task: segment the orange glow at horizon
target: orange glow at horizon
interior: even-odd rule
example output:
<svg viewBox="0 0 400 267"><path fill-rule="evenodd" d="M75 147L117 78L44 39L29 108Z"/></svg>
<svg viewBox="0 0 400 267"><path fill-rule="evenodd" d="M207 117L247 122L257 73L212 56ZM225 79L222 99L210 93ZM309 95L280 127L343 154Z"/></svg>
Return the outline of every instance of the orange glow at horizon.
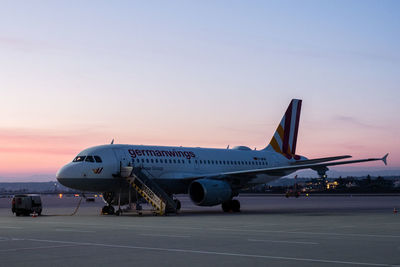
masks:
<svg viewBox="0 0 400 267"><path fill-rule="evenodd" d="M7 134L0 135L0 176L19 176L35 174L55 174L59 168L73 159L77 153L86 148L104 143L105 135L109 136L109 133L91 133L78 136L61 134L46 134L41 131L33 131L29 134L22 135L20 130L16 130L13 134L10 130ZM300 132L297 153L310 158L349 154L354 158L381 157L388 151L389 147L381 147L381 144L367 141L370 137L366 139L358 139L353 136L333 132L333 136L327 136L327 131L316 131L312 129L301 129ZM164 136L138 136L131 137L127 136L116 139L116 143L157 145L214 147L225 148L228 144L232 147L236 145L245 145L255 148L245 140L255 138L257 143L261 144L257 149L262 149L270 140L260 132L250 134L246 132L229 132L231 137L227 138L229 130L222 130L220 134L211 135L207 133L203 136L199 133L183 132L182 137L178 135ZM399 156L396 152L389 155L389 166L400 166ZM367 163L351 165L350 167L384 167L381 162L369 162ZM190 141L191 134L194 140L200 140L200 145ZM274 126L269 129L262 129L272 135ZM240 141L234 142L235 137Z"/></svg>

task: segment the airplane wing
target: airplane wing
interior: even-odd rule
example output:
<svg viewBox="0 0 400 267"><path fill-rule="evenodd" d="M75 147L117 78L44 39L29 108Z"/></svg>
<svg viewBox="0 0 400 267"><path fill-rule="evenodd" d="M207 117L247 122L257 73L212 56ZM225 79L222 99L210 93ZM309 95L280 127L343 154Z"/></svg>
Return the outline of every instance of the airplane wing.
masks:
<svg viewBox="0 0 400 267"><path fill-rule="evenodd" d="M255 175L260 174L265 174L269 175L276 176L282 175L285 171L295 171L303 169L312 169L317 170L321 168L325 168L329 166L343 165L348 164L358 163L372 161L383 161L386 166L387 162L388 153L384 157L380 158L373 158L354 160L342 161L325 163L308 163L306 159L304 164L299 164L282 166L266 168L247 170L236 171L230 172L225 172L210 174L206 174L201 176L193 177L188 177L184 178L193 180L202 178L219 179L225 179L229 177L236 178L241 178L239 177L247 178L251 178ZM347 158L350 156L344 156Z"/></svg>
<svg viewBox="0 0 400 267"><path fill-rule="evenodd" d="M353 156L347 155L342 155L344 156L339 156L329 157L313 159L301 160L291 163L291 165L300 165L316 163L320 163L325 162L338 160L347 158L351 158Z"/></svg>

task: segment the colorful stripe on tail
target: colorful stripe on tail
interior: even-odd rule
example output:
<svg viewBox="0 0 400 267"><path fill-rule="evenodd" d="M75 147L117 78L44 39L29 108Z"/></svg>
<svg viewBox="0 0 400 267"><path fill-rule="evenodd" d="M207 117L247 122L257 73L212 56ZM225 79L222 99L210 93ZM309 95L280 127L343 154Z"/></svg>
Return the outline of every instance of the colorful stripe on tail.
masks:
<svg viewBox="0 0 400 267"><path fill-rule="evenodd" d="M297 99L293 99L290 104L285 113L279 125L267 148L271 148L278 153L285 155L289 159L293 158L300 159L300 157L295 154L296 150L298 130L301 110L302 100Z"/></svg>

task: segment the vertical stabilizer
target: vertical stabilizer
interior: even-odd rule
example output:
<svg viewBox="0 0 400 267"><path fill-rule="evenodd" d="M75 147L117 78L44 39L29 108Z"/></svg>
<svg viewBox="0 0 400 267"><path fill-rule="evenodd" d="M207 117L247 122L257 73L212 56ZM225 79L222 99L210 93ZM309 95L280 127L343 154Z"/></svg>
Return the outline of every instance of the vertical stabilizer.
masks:
<svg viewBox="0 0 400 267"><path fill-rule="evenodd" d="M298 159L299 157L295 155L296 149L299 124L301 110L302 100L297 99L293 99L288 107L269 144L265 149L268 150L273 150L279 153L285 155L289 159L293 158Z"/></svg>

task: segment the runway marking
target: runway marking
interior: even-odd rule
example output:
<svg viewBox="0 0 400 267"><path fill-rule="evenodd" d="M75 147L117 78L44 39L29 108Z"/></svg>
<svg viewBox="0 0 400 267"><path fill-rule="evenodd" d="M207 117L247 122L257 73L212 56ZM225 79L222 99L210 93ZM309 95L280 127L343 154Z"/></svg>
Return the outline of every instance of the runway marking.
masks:
<svg viewBox="0 0 400 267"><path fill-rule="evenodd" d="M296 231L290 230L291 231L279 230L260 230L250 229L228 228L211 228L176 226L162 226L140 225L133 225L135 224L127 225L115 224L111 226L114 230L117 227L140 228L168 229L198 230L205 231L203 230L220 231L242 232L265 233L279 233L295 234L316 235L324 235L341 236L364 237L392 238L400 238L400 235L390 235L368 234L346 233L319 232ZM58 224L77 225L97 227L106 228L111 228L110 225L100 224L92 224L76 223L54 222L46 222L42 221L39 223Z"/></svg>
<svg viewBox="0 0 400 267"><path fill-rule="evenodd" d="M34 247L20 248L8 249L4 249L0 250L0 254L2 252L11 252L25 250L29 250L46 249L59 248L70 247L79 246L77 245L60 245L58 246L48 246Z"/></svg>
<svg viewBox="0 0 400 267"><path fill-rule="evenodd" d="M272 240L266 240L252 239L248 239L248 241L253 242L263 242L280 243L297 244L303 244L314 245L318 245L319 243L314 242L298 241L288 241Z"/></svg>
<svg viewBox="0 0 400 267"><path fill-rule="evenodd" d="M199 254L211 255L228 256L236 257L257 258L267 259L282 260L292 261L313 262L322 263L350 265L373 266L395 266L400 267L400 265L394 265L382 263L357 262L353 261L328 260L326 259L301 258L295 257L275 256L267 255L250 254L238 253L225 252L211 251L201 250L179 249L170 248L150 247L134 246L118 245L98 243L83 242L65 241L52 240L36 239L25 239L23 240L30 241L66 244L74 245L91 246L103 247L112 248L119 248L156 251Z"/></svg>
<svg viewBox="0 0 400 267"><path fill-rule="evenodd" d="M95 231L78 230L71 229L55 229L55 231L64 232L70 232L85 233L95 233Z"/></svg>
<svg viewBox="0 0 400 267"><path fill-rule="evenodd" d="M23 229L23 227L8 226L0 226L0 229Z"/></svg>
<svg viewBox="0 0 400 267"><path fill-rule="evenodd" d="M400 238L400 236L396 235L389 235L369 234L345 233L320 232L314 232L294 231L274 230L248 230L240 229L220 228L206 228L209 230L224 231L245 232L266 233L280 233L295 234L316 235L322 235L343 236L348 236L367 237L371 237L390 238Z"/></svg>
<svg viewBox="0 0 400 267"><path fill-rule="evenodd" d="M181 238L189 238L192 236L186 235L174 235L158 234L140 234L138 235L145 236L160 237L172 237L176 238L174 237Z"/></svg>

